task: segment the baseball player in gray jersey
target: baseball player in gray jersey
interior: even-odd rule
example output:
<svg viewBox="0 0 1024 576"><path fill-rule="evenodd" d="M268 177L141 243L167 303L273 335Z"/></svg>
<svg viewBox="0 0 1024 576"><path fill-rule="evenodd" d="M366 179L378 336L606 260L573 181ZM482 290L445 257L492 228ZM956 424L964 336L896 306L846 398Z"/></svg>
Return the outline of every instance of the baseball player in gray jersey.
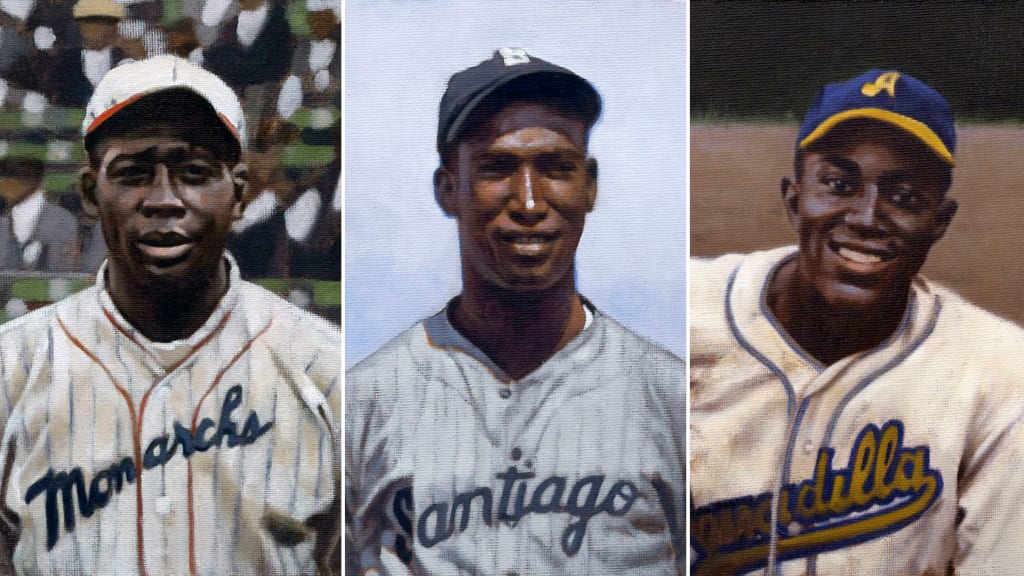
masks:
<svg viewBox="0 0 1024 576"><path fill-rule="evenodd" d="M489 60L452 76L440 106L438 145L442 164L435 173L435 193L441 208L458 222L464 290L441 312L419 323L349 371L346 382L346 455L347 563L353 573L472 574L678 574L683 566L684 433L683 362L602 314L575 291L574 253L596 196L597 164L587 153L587 136L602 107L598 92L578 75L516 49L501 49Z"/></svg>
<svg viewBox="0 0 1024 576"><path fill-rule="evenodd" d="M782 180L781 195L799 246L691 262L691 542L693 574L912 575L939 574L1000 575L1021 573L1024 544L1024 483L1020 479L1024 453L1024 331L918 275L932 245L943 236L958 207L949 196L956 138L952 112L943 97L919 80L895 71L873 70L847 81L825 86L811 105L797 138L794 178Z"/></svg>
<svg viewBox="0 0 1024 576"><path fill-rule="evenodd" d="M0 422L4 428L0 458L0 560L8 571L24 574L252 575L334 573L340 569L339 537L340 511L340 331L241 278L236 265L223 249L232 222L240 216L246 184L245 165L239 159L245 144L245 126L237 98L220 79L184 60L163 56L116 67L103 78L87 108L83 131L89 162L81 177L82 204L101 221L109 255L92 288L0 327Z"/></svg>

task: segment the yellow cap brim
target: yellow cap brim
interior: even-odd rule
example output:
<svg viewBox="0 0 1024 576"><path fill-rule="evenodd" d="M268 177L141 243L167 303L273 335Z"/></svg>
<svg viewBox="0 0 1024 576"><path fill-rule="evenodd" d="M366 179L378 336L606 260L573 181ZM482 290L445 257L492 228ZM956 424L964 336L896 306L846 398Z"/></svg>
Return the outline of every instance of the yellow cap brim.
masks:
<svg viewBox="0 0 1024 576"><path fill-rule="evenodd" d="M820 124L807 136L799 142L799 148L803 149L823 136L838 124L847 120L863 118L878 120L898 127L912 134L934 152L945 162L951 166L956 166L953 156L939 137L925 124L912 118L891 111L875 108L858 108L841 112L830 117Z"/></svg>

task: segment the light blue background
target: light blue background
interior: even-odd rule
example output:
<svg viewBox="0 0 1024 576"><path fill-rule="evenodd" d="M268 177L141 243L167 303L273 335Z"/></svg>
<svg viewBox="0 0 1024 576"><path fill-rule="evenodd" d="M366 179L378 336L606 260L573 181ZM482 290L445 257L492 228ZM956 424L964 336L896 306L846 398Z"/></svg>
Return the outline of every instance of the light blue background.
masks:
<svg viewBox="0 0 1024 576"><path fill-rule="evenodd" d="M605 312L684 358L685 352L685 312L687 113L685 4L672 1L630 2L457 1L431 2L349 0L345 12L345 292L346 369L419 320L440 310L461 289L456 222L445 217L434 201L431 178L438 161L435 146L438 105L449 75L489 58L497 47L520 47L541 58L569 68L593 83L605 99L602 117L592 133L590 152L600 163L597 207L589 217L577 255L578 290Z"/></svg>

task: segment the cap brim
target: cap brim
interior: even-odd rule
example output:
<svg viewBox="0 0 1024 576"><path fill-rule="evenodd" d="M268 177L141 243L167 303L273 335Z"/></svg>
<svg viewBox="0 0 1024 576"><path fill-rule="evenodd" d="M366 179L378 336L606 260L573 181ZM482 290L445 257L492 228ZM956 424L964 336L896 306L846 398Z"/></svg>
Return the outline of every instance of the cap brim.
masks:
<svg viewBox="0 0 1024 576"><path fill-rule="evenodd" d="M516 81L531 76L550 76L568 79L579 85L591 98L594 102L594 118L600 111L600 97L592 86L584 79L570 72L565 72L554 70L531 70L527 69L515 74L510 74L502 77L500 82L495 83L479 92L463 106L459 113L446 130L443 145L452 143L464 126L467 120L479 105L500 89Z"/></svg>
<svg viewBox="0 0 1024 576"><path fill-rule="evenodd" d="M799 142L799 148L803 149L822 137L840 123L854 119L871 119L881 121L896 126L911 134L923 143L951 167L956 165L952 154L938 136L925 124L912 118L887 110L876 108L858 108L844 111L828 118L822 122L809 134Z"/></svg>

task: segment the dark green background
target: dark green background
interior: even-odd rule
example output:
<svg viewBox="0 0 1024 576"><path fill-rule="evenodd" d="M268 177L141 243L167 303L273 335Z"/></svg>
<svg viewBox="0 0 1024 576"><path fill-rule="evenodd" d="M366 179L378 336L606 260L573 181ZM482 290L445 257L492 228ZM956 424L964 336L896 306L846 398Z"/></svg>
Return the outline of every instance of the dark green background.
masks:
<svg viewBox="0 0 1024 576"><path fill-rule="evenodd" d="M741 119L799 120L822 83L849 78L871 68L895 69L914 76L935 88L948 99L959 120L983 121L1024 120L1024 2L977 3L773 2L711 2L698 0L691 3L691 114L696 120Z"/></svg>

